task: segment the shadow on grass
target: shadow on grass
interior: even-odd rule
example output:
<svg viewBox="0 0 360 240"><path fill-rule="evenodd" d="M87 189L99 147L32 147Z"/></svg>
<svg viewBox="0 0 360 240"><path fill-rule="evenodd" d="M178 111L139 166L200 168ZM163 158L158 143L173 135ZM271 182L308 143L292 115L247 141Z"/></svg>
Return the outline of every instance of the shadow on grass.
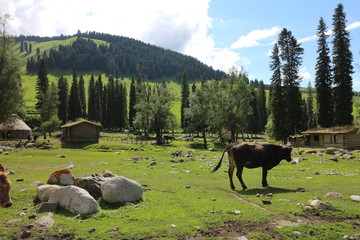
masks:
<svg viewBox="0 0 360 240"><path fill-rule="evenodd" d="M274 193L272 194L280 193L284 193L299 192L303 190L299 188L295 189L290 189L282 188L270 187L268 188L258 188L243 190L233 190L240 195L250 195L263 194L265 195L269 193Z"/></svg>
<svg viewBox="0 0 360 240"><path fill-rule="evenodd" d="M134 202L130 203L118 202L114 203L110 203L106 201L102 198L100 198L99 203L100 208L103 209L111 210L118 209L122 207L128 206L135 205L141 202L143 200L141 200Z"/></svg>

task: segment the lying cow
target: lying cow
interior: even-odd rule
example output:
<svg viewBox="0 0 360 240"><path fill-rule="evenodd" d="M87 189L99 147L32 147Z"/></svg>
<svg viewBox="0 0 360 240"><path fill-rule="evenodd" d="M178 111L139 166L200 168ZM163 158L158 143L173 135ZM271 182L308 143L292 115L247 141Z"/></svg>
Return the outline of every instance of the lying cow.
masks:
<svg viewBox="0 0 360 240"><path fill-rule="evenodd" d="M230 181L230 188L235 189L232 178L233 174L234 168L237 167L237 172L236 174L244 190L247 188L242 178L243 167L250 168L255 168L262 167L263 170L262 175L262 187L269 187L266 179L267 175L267 171L271 169L279 164L281 160L286 159L289 163L291 160L291 148L268 143L249 142L237 143L239 142L228 145L224 150L221 158L219 162L216 167L211 171L214 172L220 168L223 157L226 151L228 153L229 163L229 168L228 173Z"/></svg>
<svg viewBox="0 0 360 240"><path fill-rule="evenodd" d="M9 192L10 192L11 184L10 179L9 181L8 175L5 171L4 167L0 164L0 206L6 208L12 206L12 201Z"/></svg>

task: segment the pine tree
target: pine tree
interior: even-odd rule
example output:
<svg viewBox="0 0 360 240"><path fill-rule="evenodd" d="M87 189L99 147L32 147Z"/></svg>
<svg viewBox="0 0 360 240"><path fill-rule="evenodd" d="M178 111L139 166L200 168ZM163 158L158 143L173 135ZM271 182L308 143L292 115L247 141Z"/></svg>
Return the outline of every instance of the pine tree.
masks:
<svg viewBox="0 0 360 240"><path fill-rule="evenodd" d="M62 76L61 76L58 81L58 93L59 97L58 114L59 119L63 122L61 123L64 124L67 122L68 118L68 84L67 79Z"/></svg>
<svg viewBox="0 0 360 240"><path fill-rule="evenodd" d="M308 95L306 102L307 124L307 129L310 129L316 126L315 123L313 107L313 100L312 87L310 82L309 82L307 91Z"/></svg>
<svg viewBox="0 0 360 240"><path fill-rule="evenodd" d="M58 89L55 84L56 83L52 83L50 86L50 87L44 96L44 101L41 108L41 121L44 122L48 121L53 117L55 116L57 119L59 99L58 93Z"/></svg>
<svg viewBox="0 0 360 240"><path fill-rule="evenodd" d="M350 35L346 28L346 15L343 8L343 6L340 2L335 10L333 17L333 52L332 50L333 57L333 72L334 86L333 90L334 104L334 125L350 125L353 123L352 108L353 102L352 100L353 96L353 92L352 88L353 82L352 77L353 69L352 62L353 58L352 53L350 50Z"/></svg>
<svg viewBox="0 0 360 240"><path fill-rule="evenodd" d="M266 100L266 96L264 82L262 81L260 81L258 91L258 96L257 100L259 115L259 128L260 132L264 132L265 130L265 126L267 122L267 117Z"/></svg>
<svg viewBox="0 0 360 240"><path fill-rule="evenodd" d="M273 73L271 79L269 99L270 101L270 109L269 124L267 125L267 129L269 132L270 136L276 140L284 140L287 136L287 134L284 127L285 123L284 119L285 113L285 100L284 100L282 83L281 74L281 64L279 54L279 49L277 43L275 43L272 53L271 58L270 69Z"/></svg>
<svg viewBox="0 0 360 240"><path fill-rule="evenodd" d="M21 62L16 53L12 50L13 38L7 34L6 30L9 24L9 20L11 19L11 16L7 14L4 15L0 16L0 122L4 122L8 120L11 114L20 114L24 105L23 98L23 91L21 83Z"/></svg>
<svg viewBox="0 0 360 240"><path fill-rule="evenodd" d="M283 126L286 130L286 135L295 134L302 130L302 124L299 120L303 117L302 106L302 100L301 93L299 87L301 79L299 75L299 68L302 64L302 60L303 48L301 48L301 44L297 42L297 41L290 31L285 28L281 31L279 37L278 42L280 53L281 65L282 71L281 71L283 90L284 99L286 99L286 103L284 106L285 110L285 114L284 116L286 121L284 126Z"/></svg>
<svg viewBox="0 0 360 240"><path fill-rule="evenodd" d="M332 126L334 110L332 90L332 84L331 65L330 67L331 61L329 55L329 48L327 42L328 35L326 35L327 27L325 21L320 17L319 25L317 29L317 34L318 38L317 42L318 46L317 52L318 54L317 61L315 69L316 70L315 77L316 96L317 100L318 117L317 121L320 126L326 128Z"/></svg>
<svg viewBox="0 0 360 240"><path fill-rule="evenodd" d="M80 100L81 108L81 117L86 118L87 115L86 110L87 109L86 104L85 86L84 81L83 75L80 75L79 81L78 84L78 88Z"/></svg>
<svg viewBox="0 0 360 240"><path fill-rule="evenodd" d="M134 124L133 124L136 114L136 107L135 109L136 101L136 97L137 95L135 79L132 76L131 81L130 89L129 104L129 127L132 128L134 127Z"/></svg>
<svg viewBox="0 0 360 240"><path fill-rule="evenodd" d="M181 99L181 128L184 130L186 130L187 126L186 120L184 114L185 109L189 107L189 97L190 93L188 81L188 76L186 72L184 72L182 78L182 87L181 94L182 92Z"/></svg>
<svg viewBox="0 0 360 240"><path fill-rule="evenodd" d="M96 120L95 111L96 113L95 106L95 96L96 92L95 85L95 79L93 74L92 73L90 80L88 90L88 119L92 121Z"/></svg>
<svg viewBox="0 0 360 240"><path fill-rule="evenodd" d="M36 85L36 96L37 100L36 107L37 110L41 110L42 105L44 101L44 97L47 91L48 91L49 85L48 75L46 65L44 59L41 59L39 68L37 80Z"/></svg>
<svg viewBox="0 0 360 240"><path fill-rule="evenodd" d="M94 100L94 105L95 103L94 109L95 111L94 116L94 120L98 122L102 122L102 91L103 87L101 77L101 75L100 74L96 82L95 83L95 88L94 95L95 93Z"/></svg>
<svg viewBox="0 0 360 240"><path fill-rule="evenodd" d="M80 93L78 88L77 75L76 69L74 69L73 72L73 76L72 83L70 91L69 100L68 115L68 119L72 121L76 120L78 118L82 117L82 113L80 97Z"/></svg>

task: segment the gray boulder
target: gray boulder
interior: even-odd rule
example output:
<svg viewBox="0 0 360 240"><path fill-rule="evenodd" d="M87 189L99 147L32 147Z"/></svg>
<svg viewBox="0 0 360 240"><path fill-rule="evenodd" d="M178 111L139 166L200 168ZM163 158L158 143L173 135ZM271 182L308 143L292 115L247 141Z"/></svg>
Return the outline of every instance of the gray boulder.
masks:
<svg viewBox="0 0 360 240"><path fill-rule="evenodd" d="M37 188L37 197L38 197L40 201L45 202L49 200L50 196L53 192L61 187L57 185L51 185L45 184L47 185L42 185Z"/></svg>
<svg viewBox="0 0 360 240"><path fill-rule="evenodd" d="M56 190L50 195L49 202L58 203L62 207L68 210L73 213L80 214L86 214L95 213L99 211L99 206L95 199L84 189L74 186L65 186L67 187L62 187Z"/></svg>
<svg viewBox="0 0 360 240"><path fill-rule="evenodd" d="M135 202L141 200L143 191L142 186L137 182L127 178L120 176L115 176L117 177L110 178L105 181L101 186L101 188L102 196L105 201L113 203L118 202L124 202L122 203L131 202Z"/></svg>
<svg viewBox="0 0 360 240"><path fill-rule="evenodd" d="M82 188L88 191L90 195L96 199L97 199L102 196L100 186L101 188L101 184L105 182L105 179L101 177L95 176L93 177L84 177L76 178L74 181L74 185L78 187Z"/></svg>
<svg viewBox="0 0 360 240"><path fill-rule="evenodd" d="M331 205L326 203L319 200L312 200L310 203L311 206L320 208L321 209L333 211L336 211L336 209L332 206Z"/></svg>

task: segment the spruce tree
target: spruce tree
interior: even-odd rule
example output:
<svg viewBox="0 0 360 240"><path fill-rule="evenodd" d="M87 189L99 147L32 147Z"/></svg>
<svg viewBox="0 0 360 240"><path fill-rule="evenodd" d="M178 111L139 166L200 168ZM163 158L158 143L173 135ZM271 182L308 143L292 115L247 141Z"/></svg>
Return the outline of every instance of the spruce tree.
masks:
<svg viewBox="0 0 360 240"><path fill-rule="evenodd" d="M315 121L313 107L313 100L312 87L310 82L309 82L307 90L308 96L306 100L306 106L307 124L307 129L310 129L316 126Z"/></svg>
<svg viewBox="0 0 360 240"><path fill-rule="evenodd" d="M81 117L86 118L87 114L86 109L87 109L86 104L85 85L83 75L80 75L79 81L78 84L79 95L80 99L81 109Z"/></svg>
<svg viewBox="0 0 360 240"><path fill-rule="evenodd" d="M266 96L264 82L262 81L260 81L258 91L258 95L257 100L259 115L259 128L260 132L264 132L265 130L265 126L267 122L267 117L266 100Z"/></svg>
<svg viewBox="0 0 360 240"><path fill-rule="evenodd" d="M37 100L36 107L37 110L41 110L42 105L44 101L44 97L49 87L49 83L47 69L44 59L41 59L40 62L37 80L35 90L36 88L36 96Z"/></svg>
<svg viewBox="0 0 360 240"><path fill-rule="evenodd" d="M303 112L302 103L303 103L299 86L301 81L301 78L299 74L299 68L302 63L302 55L304 50L290 31L285 28L281 32L279 36L278 43L280 52L281 66L282 70L281 73L283 89L283 95L286 102L284 106L285 110L285 123L284 127L286 131L286 135L296 134L303 129L301 121L298 120L303 117Z"/></svg>
<svg viewBox="0 0 360 240"><path fill-rule="evenodd" d="M88 112L87 110L88 115L88 119L92 121L96 120L95 119L95 79L93 73L90 78L90 80L88 90Z"/></svg>
<svg viewBox="0 0 360 240"><path fill-rule="evenodd" d="M62 122L62 124L65 124L67 122L68 118L68 84L67 79L62 76L61 76L58 81L58 94L59 98L58 113L58 117Z"/></svg>
<svg viewBox="0 0 360 240"><path fill-rule="evenodd" d="M44 122L48 121L53 117L55 116L57 119L58 110L59 98L58 93L58 89L55 84L54 81L50 86L47 92L45 93L44 97L44 101L41 108L41 121Z"/></svg>
<svg viewBox="0 0 360 240"><path fill-rule="evenodd" d="M94 120L98 122L102 122L102 87L103 89L102 83L101 76L100 74L96 82L95 81L95 86L94 95L95 93L94 100Z"/></svg>
<svg viewBox="0 0 360 240"><path fill-rule="evenodd" d="M78 118L82 117L82 111L81 107L80 94L78 86L77 75L76 69L74 69L73 72L73 76L72 83L70 91L69 100L68 115L68 119L72 121L76 120Z"/></svg>
<svg viewBox="0 0 360 240"><path fill-rule="evenodd" d="M136 114L136 107L135 109L136 101L137 92L136 89L136 83L134 78L132 76L131 81L130 89L129 104L129 127L132 128L134 127L134 122Z"/></svg>
<svg viewBox="0 0 360 240"><path fill-rule="evenodd" d="M332 40L333 48L332 54L333 56L333 69L334 89L333 93L334 101L334 124L339 126L344 125L351 125L353 122L352 110L353 102L352 100L353 96L353 91L352 87L353 83L352 79L353 67L352 62L353 58L352 53L350 50L350 35L346 28L346 15L343 8L343 6L340 2L335 10L333 17L333 42Z"/></svg>
<svg viewBox="0 0 360 240"><path fill-rule="evenodd" d="M185 109L189 107L189 97L190 93L188 81L188 76L186 72L184 72L182 78L182 87L181 94L182 92L181 99L181 128L184 130L186 130L187 126L186 120L184 115Z"/></svg>
<svg viewBox="0 0 360 240"><path fill-rule="evenodd" d="M315 70L315 81L317 104L317 109L318 113L317 117L317 121L320 126L325 128L332 127L334 110L332 90L332 83L333 85L331 70L331 62L329 54L329 48L327 42L328 35L326 35L327 27L325 21L320 17L319 25L317 29L317 34L318 38L317 42L318 46L317 51L318 55Z"/></svg>
<svg viewBox="0 0 360 240"><path fill-rule="evenodd" d="M281 75L281 65L279 53L279 48L276 42L272 51L270 66L270 70L274 72L273 73L271 79L269 99L270 101L270 112L269 123L267 127L269 132L270 136L276 140L284 140L287 136L284 126L285 126L284 115L285 117L285 100L283 95L283 91Z"/></svg>

